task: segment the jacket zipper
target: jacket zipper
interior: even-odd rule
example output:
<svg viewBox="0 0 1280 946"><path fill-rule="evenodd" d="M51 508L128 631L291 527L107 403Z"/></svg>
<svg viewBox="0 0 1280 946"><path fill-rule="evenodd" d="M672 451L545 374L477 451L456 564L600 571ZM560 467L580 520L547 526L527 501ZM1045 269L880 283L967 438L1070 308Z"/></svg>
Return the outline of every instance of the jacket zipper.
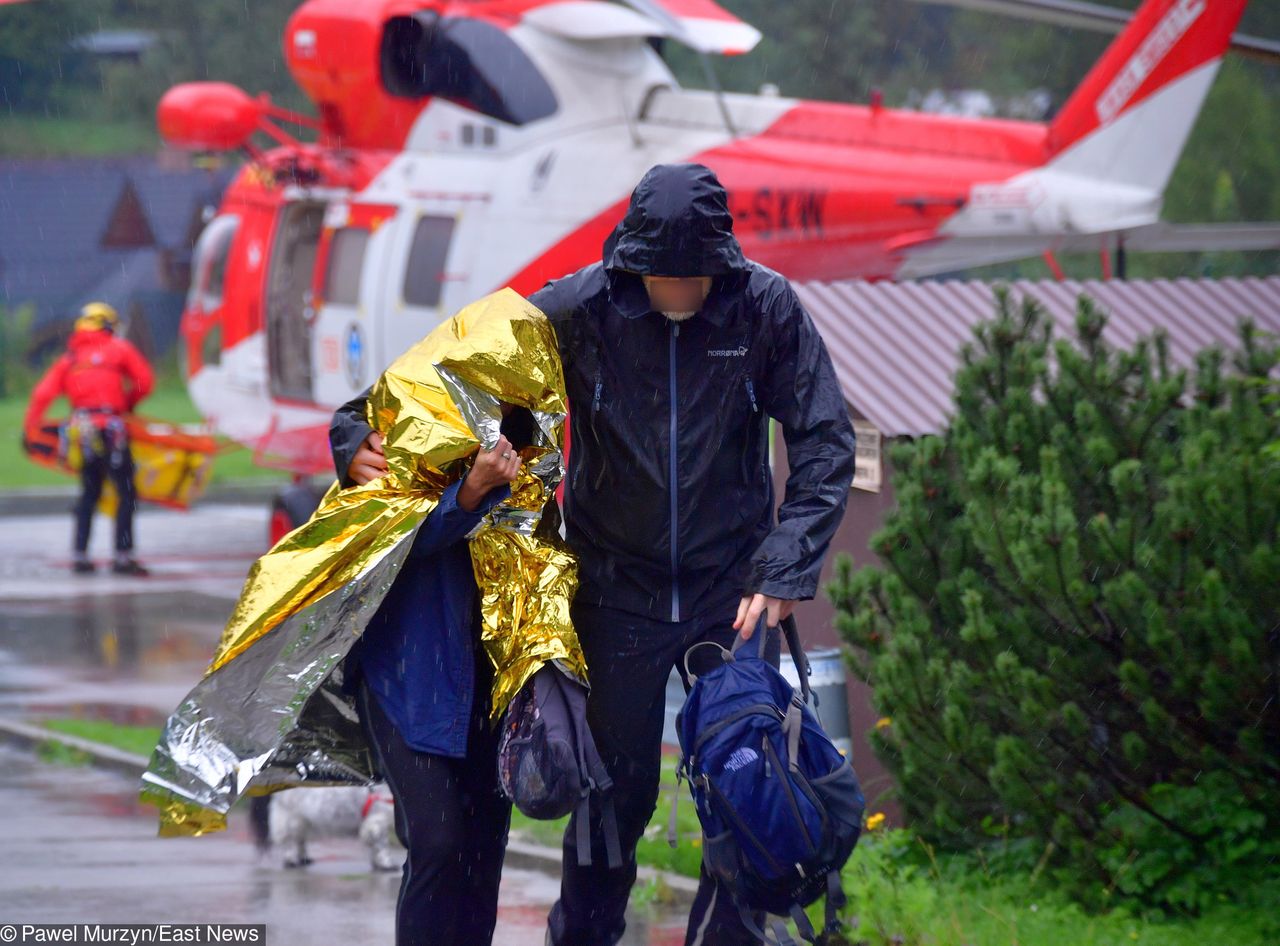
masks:
<svg viewBox="0 0 1280 946"><path fill-rule="evenodd" d="M670 447L669 453L670 501L670 558L672 595L670 621L675 622L680 620L678 568L678 529L677 440L678 435L677 414L677 367L676 346L681 324L672 321L669 348Z"/></svg>
<svg viewBox="0 0 1280 946"><path fill-rule="evenodd" d="M748 429L743 440L741 463L743 480L745 483L752 474L750 467L750 461L752 450L752 441L756 433L753 422L748 424ZM753 415L759 415L759 410L754 391L754 385L752 379L748 377L744 381L745 389L748 396Z"/></svg>
<svg viewBox="0 0 1280 946"><path fill-rule="evenodd" d="M595 416L598 412L600 407L603 387L603 379L597 374L594 390L591 412L592 416L591 424L595 424ZM597 491L601 489L606 471L606 465L602 462L597 476L593 485L593 489ZM598 435L593 430L593 435L598 440Z"/></svg>

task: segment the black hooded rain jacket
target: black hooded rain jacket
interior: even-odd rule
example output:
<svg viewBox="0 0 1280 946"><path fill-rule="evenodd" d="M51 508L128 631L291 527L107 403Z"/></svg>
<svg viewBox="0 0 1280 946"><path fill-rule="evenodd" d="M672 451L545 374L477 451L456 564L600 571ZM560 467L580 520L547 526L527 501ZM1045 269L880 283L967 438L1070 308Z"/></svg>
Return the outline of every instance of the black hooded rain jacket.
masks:
<svg viewBox="0 0 1280 946"><path fill-rule="evenodd" d="M603 260L547 285L529 298L555 325L571 404L571 444L564 514L567 541L580 558L580 600L672 622L734 605L739 597L755 591L783 599L809 599L815 595L823 558L845 509L854 472L854 435L842 393L823 342L786 278L744 258L735 236L725 191L710 168L690 164L656 166L637 185L625 217L605 243ZM698 314L680 323L651 310L640 275L713 276L711 292ZM368 432L362 396L338 409L330 440L341 476ZM786 442L790 472L776 522L768 446L768 417L778 420Z"/></svg>

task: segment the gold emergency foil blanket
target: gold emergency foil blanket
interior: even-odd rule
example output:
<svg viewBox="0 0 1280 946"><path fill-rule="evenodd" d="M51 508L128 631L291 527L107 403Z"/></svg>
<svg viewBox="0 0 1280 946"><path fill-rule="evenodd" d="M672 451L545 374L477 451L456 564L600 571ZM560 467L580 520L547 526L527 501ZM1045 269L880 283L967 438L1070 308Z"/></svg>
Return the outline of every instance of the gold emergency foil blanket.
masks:
<svg viewBox="0 0 1280 946"><path fill-rule="evenodd" d="M502 290L463 309L394 362L375 385L368 400L368 420L383 436L389 474L363 486L330 490L311 519L288 535L254 565L206 675L171 716L143 777L142 797L160 807L161 836L199 834L225 827L226 813L237 798L301 784L357 784L371 781L374 772L352 699L342 688L341 664L395 579L421 523L435 506L444 488L464 474L481 444L490 449L498 439L504 402L530 409L539 432L533 444L521 450L522 468L508 499L491 509L467 538L481 598L482 644L495 669L492 699L495 720L533 672L549 660L585 680L586 665L568 614L577 583L576 562L559 536L554 491L562 476L566 394L553 328L542 313L512 290Z"/></svg>

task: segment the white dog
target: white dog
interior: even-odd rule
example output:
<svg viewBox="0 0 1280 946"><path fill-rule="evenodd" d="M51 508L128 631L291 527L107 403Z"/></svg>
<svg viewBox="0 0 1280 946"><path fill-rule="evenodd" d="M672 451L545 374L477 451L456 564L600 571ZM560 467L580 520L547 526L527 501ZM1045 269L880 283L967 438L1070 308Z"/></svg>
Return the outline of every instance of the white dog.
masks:
<svg viewBox="0 0 1280 946"><path fill-rule="evenodd" d="M308 839L318 837L358 837L369 849L373 869L387 871L401 869L405 853L394 833L394 802L384 783L377 783L372 786L299 788L281 791L271 795L268 836L271 845L282 851L284 866L289 868L304 867L312 862L305 849Z"/></svg>

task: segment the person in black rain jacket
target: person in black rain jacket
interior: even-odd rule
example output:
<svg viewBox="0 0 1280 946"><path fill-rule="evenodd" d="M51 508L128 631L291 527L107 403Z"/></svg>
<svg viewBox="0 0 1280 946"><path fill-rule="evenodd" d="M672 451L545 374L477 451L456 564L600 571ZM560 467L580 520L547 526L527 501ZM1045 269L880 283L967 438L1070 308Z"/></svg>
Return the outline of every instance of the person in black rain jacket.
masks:
<svg viewBox="0 0 1280 946"><path fill-rule="evenodd" d="M580 586L571 611L591 673L588 722L616 786L615 803L624 856L623 868L606 870L600 825L592 823L593 867L578 867L575 824L566 830L562 893L550 916L548 942L561 946L614 944L623 936L625 907L636 875L635 847L657 804L666 680L689 646L706 639L728 646L739 631L748 638L762 615L773 630L798 601L814 598L827 547L844 513L854 472L854 435L841 390L822 339L785 277L742 256L725 192L712 170L696 164L654 166L636 187L624 218L605 243L603 260L548 284L529 298L555 325L570 398L571 444L563 510L566 538L580 560ZM376 434L365 424L363 394L337 410L330 432L336 468L345 483L368 481L384 469ZM687 945L754 943L733 906L704 872L690 917ZM789 469L783 501L776 513L768 450L768 418L776 418L785 439ZM781 649L771 630L768 653L776 665Z"/></svg>

